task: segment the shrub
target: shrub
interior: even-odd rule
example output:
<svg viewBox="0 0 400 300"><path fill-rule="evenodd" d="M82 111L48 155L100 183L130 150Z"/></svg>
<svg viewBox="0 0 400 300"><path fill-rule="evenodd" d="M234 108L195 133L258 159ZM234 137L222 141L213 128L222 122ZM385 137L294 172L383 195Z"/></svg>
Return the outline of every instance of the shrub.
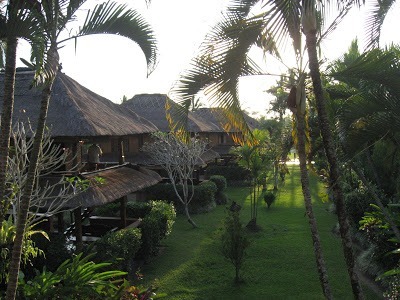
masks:
<svg viewBox="0 0 400 300"><path fill-rule="evenodd" d="M214 182L209 181L205 181L200 184L194 187L194 195L189 205L189 211L192 213L198 213L208 211L215 206L215 195L217 188ZM183 205L178 199L173 188L172 184L168 183L164 183L160 184L157 184L146 190L148 199L156 199L163 200L169 203L173 203L177 211L181 213L183 212ZM180 194L182 194L182 186L177 184L177 189Z"/></svg>
<svg viewBox="0 0 400 300"><path fill-rule="evenodd" d="M153 215L149 215L142 220L140 227L142 233L141 246L136 256L138 258L147 261L150 257L158 255L158 248L161 238L161 232L159 220Z"/></svg>
<svg viewBox="0 0 400 300"><path fill-rule="evenodd" d="M176 218L176 214L174 206L172 203L167 203L163 201L150 201L148 204L151 209L150 213L143 219L140 226L142 234L142 244L140 249L137 255L137 257L141 259L148 260L149 258L158 254L158 247L162 239L171 233L173 224L174 224Z"/></svg>
<svg viewBox="0 0 400 300"><path fill-rule="evenodd" d="M32 260L32 264L34 268L41 271L45 266L48 271L55 271L60 264L72 256L71 255L66 246L66 236L62 233L49 233L49 239L48 239L41 235L34 236L32 239L36 245L39 249L43 250L44 254L43 256L39 256ZM25 275L29 274L28 270L23 270Z"/></svg>
<svg viewBox="0 0 400 300"><path fill-rule="evenodd" d="M31 281L25 282L23 280L19 282L19 293L23 293L23 299L69 299L73 300L78 299L116 299L122 292L115 284L117 280L126 275L126 273L117 270L105 271L99 271L103 268L108 267L111 263L95 263L90 260L94 254L81 258L82 252L72 259L68 259L60 265L54 273L45 270Z"/></svg>
<svg viewBox="0 0 400 300"><path fill-rule="evenodd" d="M250 177L251 179L250 171L236 164L230 164L225 166L213 165L209 165L205 171L206 176L210 177L213 175L221 175L225 177L228 182L235 181L242 181L249 180Z"/></svg>
<svg viewBox="0 0 400 300"><path fill-rule="evenodd" d="M95 208L94 213L95 215L111 217L115 217L119 216L120 212L120 204L119 202L115 202L113 203L109 203L99 206Z"/></svg>
<svg viewBox="0 0 400 300"><path fill-rule="evenodd" d="M172 232L172 227L175 221L176 217L176 212L173 203L168 203L164 201L151 201L150 200L149 205L151 208L150 215L153 217L158 219L160 229L161 237L162 238L163 238L168 235Z"/></svg>
<svg viewBox="0 0 400 300"><path fill-rule="evenodd" d="M108 233L95 243L95 245L97 252L97 259L100 261L112 261L116 262L121 259L120 268L124 270L130 265L131 261L135 256L139 250L141 246L142 242L142 234L140 229L136 228L126 228L115 232L110 232Z"/></svg>
<svg viewBox="0 0 400 300"><path fill-rule="evenodd" d="M246 250L249 245L249 241L247 237L240 221L239 211L234 211L228 210L228 214L225 220L224 225L222 236L221 238L222 242L222 252L225 257L234 265L235 269L235 282L238 283L240 282L240 271L243 265L245 258L246 254Z"/></svg>
<svg viewBox="0 0 400 300"><path fill-rule="evenodd" d="M127 208L127 217L132 218L137 218L135 219L142 218L143 218L151 212L152 206L147 202L128 202L127 205L126 210Z"/></svg>
<svg viewBox="0 0 400 300"><path fill-rule="evenodd" d="M176 195L173 187L171 183L161 183L152 186L146 189L147 195L147 199L150 200L158 199L159 200L163 200L169 203L174 202L175 204L176 199ZM178 191L181 191L181 186L177 185Z"/></svg>
<svg viewBox="0 0 400 300"><path fill-rule="evenodd" d="M264 200L266 203L268 208L270 208L270 207L274 201L275 201L276 197L275 193L271 192L272 191L267 191L264 195Z"/></svg>
<svg viewBox="0 0 400 300"><path fill-rule="evenodd" d="M209 180L215 183L217 187L217 191L215 195L215 198L216 204L222 205L220 204L225 204L228 202L228 198L226 194L223 192L226 188L227 186L227 182L225 177L221 175L212 175Z"/></svg>
<svg viewBox="0 0 400 300"><path fill-rule="evenodd" d="M372 198L366 189L358 188L359 189L354 189L345 195L345 204L350 223L355 227L358 228L359 222L363 217L365 212L370 212L371 208L370 203L373 202Z"/></svg>
<svg viewBox="0 0 400 300"><path fill-rule="evenodd" d="M217 193L221 193L226 189L227 185L227 181L225 177L221 175L214 175L210 176L209 180L215 183L217 187Z"/></svg>
<svg viewBox="0 0 400 300"><path fill-rule="evenodd" d="M209 211L214 208L216 203L215 200L215 196L217 189L217 187L215 183L211 181L204 181L195 187L195 192L192 200L189 205L189 211L195 213L201 213Z"/></svg>

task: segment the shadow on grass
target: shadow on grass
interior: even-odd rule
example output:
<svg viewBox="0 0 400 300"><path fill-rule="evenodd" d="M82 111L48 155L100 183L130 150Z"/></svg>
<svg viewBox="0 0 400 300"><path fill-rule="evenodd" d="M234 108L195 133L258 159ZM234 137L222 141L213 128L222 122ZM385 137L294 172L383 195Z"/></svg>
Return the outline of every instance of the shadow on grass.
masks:
<svg viewBox="0 0 400 300"><path fill-rule="evenodd" d="M250 244L242 271L244 282L238 286L234 284L235 272L234 266L224 258L220 250L221 246L220 234L223 222L226 215L226 206L219 206L210 213L192 216L200 228L193 230L183 216L179 216L171 234L163 243L165 247L163 254L144 267L142 271L145 277L144 285L157 278L160 292L168 294L167 299L280 299L323 299L317 273L311 239L303 202L298 166L293 166L290 170L291 174L287 176L285 185L280 188L277 200L268 210L263 200L259 202L257 222L262 229L258 232L249 234ZM326 204L322 204L316 197L316 213L334 297L338 299L352 299L351 289L347 279L347 274L339 240L334 237L331 230L336 221L334 216L326 211ZM246 225L250 218L250 189L245 187L228 187L227 192L229 198L242 206L241 215L242 226ZM311 187L313 195L317 195L323 188L316 179L310 176Z"/></svg>

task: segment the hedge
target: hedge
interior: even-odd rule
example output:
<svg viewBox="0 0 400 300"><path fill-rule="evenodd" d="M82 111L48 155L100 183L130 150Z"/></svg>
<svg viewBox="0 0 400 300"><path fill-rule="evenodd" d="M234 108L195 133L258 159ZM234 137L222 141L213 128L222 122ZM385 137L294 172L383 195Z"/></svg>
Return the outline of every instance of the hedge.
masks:
<svg viewBox="0 0 400 300"><path fill-rule="evenodd" d="M211 178L211 176L216 175L220 175L225 177L228 182L229 183L233 181L245 181L250 179L251 178L250 171L236 164L229 164L225 166L216 165L210 164L205 171L205 174L207 178Z"/></svg>
<svg viewBox="0 0 400 300"><path fill-rule="evenodd" d="M137 228L126 228L114 232L110 232L103 236L100 240L96 241L95 245L97 254L96 257L98 261L113 261L120 269L129 271L129 267L134 258L138 252L142 245L142 236L141 229Z"/></svg>
<svg viewBox="0 0 400 300"><path fill-rule="evenodd" d="M199 213L208 211L214 207L215 207L215 196L217 189L216 183L209 181L204 181L198 185L194 186L194 195L192 199L189 204L189 211L192 213ZM169 203L173 203L179 213L183 212L183 204L179 200L177 196L171 183L162 183L153 186L147 189L147 199L158 199L163 200ZM182 185L177 185L177 189L180 194L182 194Z"/></svg>

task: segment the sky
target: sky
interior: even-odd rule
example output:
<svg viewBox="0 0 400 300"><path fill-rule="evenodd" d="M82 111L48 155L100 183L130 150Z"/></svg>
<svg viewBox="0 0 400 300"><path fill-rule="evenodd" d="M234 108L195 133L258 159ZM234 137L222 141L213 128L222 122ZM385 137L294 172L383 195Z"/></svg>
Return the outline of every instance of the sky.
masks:
<svg viewBox="0 0 400 300"><path fill-rule="evenodd" d="M132 98L135 94L146 93L157 93L168 94L175 81L179 78L179 74L190 66L190 61L196 54L204 37L221 16L221 13L229 0L152 0L148 8L143 0L118 0L119 3L125 3L130 7L138 10L152 27L158 42L158 65L153 73L147 78L146 63L145 58L139 47L135 43L124 38L110 35L100 35L79 38L76 47L74 41L65 43L59 53L63 72L94 92L109 99L114 102L120 103L123 97ZM357 37L362 48L365 37L365 18L366 8L361 11L354 8L336 30L327 39L322 45L322 52L328 60L337 59L348 49L352 40ZM266 115L270 100L274 97L264 92L278 80L278 76L252 76L241 79L239 87L239 97L243 109L255 116ZM400 43L399 25L400 3L398 2L389 13L384 25L381 40L381 46L391 42ZM278 75L285 71L285 66L270 58L265 59L261 50L255 48L250 51L251 55L266 72ZM88 9L104 1L98 0L88 0L79 13L78 18L83 21ZM29 49L25 43L21 41L18 51L18 56L29 59ZM285 64L291 64L292 60L288 57L284 59ZM202 101L208 106L207 100ZM79 21L74 25L79 27Z"/></svg>

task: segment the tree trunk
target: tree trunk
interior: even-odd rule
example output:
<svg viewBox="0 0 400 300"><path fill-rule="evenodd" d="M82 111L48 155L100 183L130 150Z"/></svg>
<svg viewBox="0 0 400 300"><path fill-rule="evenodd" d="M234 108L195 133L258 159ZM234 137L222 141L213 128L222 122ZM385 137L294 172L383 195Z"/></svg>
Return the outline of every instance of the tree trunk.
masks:
<svg viewBox="0 0 400 300"><path fill-rule="evenodd" d="M194 228L198 228L197 224L193 221L189 213L188 203L185 203L184 206L185 215L186 215L188 221L193 227Z"/></svg>
<svg viewBox="0 0 400 300"><path fill-rule="evenodd" d="M325 104L318 61L316 43L316 31L312 31L306 34L306 42L309 59L309 67L312 80L317 109L320 128L326 155L330 166L330 187L333 191L339 223L343 249L353 293L355 299L363 299L363 294L355 268L355 259L352 247L352 240L344 202L344 198L339 175L339 167L331 133L327 114Z"/></svg>
<svg viewBox="0 0 400 300"><path fill-rule="evenodd" d="M297 141L298 154L300 165L302 190L304 198L305 203L306 211L308 217L311 234L316 262L320 281L323 292L326 299L333 299L329 282L327 270L325 262L323 255L317 224L313 211L309 186L309 179L307 167L307 161L305 149L305 135L304 116L298 111L297 120L297 135L298 143Z"/></svg>
<svg viewBox="0 0 400 300"><path fill-rule="evenodd" d="M53 52L49 50L48 55L48 59L52 73L51 77L42 92L42 97L39 117L35 135L28 169L26 185L24 189L19 210L16 230L16 234L11 258L9 274L9 280L6 295L6 300L11 300L15 299L21 258L23 239L25 231L32 192L33 190L36 176L38 159L41 150L45 127L45 125L52 88L58 69L58 53L54 48Z"/></svg>
<svg viewBox="0 0 400 300"><path fill-rule="evenodd" d="M278 189L278 182L279 178L278 180L279 170L279 161L278 159L274 161L274 191L277 191Z"/></svg>
<svg viewBox="0 0 400 300"><path fill-rule="evenodd" d="M17 38L7 38L6 56L6 60L4 78L4 93L1 119L0 152L0 208L0 225L4 219L10 205L9 200L5 198L6 194L6 177L8 166L8 161L10 144L11 128L13 111L14 101L15 77L16 69L16 62L17 42Z"/></svg>

